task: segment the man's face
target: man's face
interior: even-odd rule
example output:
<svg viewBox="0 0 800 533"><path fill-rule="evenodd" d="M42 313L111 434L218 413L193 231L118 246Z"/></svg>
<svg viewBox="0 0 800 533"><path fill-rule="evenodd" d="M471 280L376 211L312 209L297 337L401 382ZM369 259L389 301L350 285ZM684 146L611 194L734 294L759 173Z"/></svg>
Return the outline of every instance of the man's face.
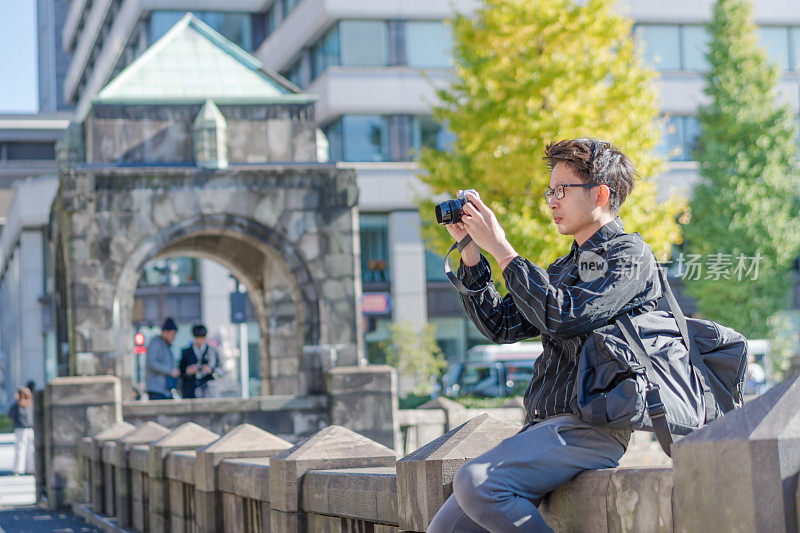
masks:
<svg viewBox="0 0 800 533"><path fill-rule="evenodd" d="M564 198L556 199L554 195L549 205L551 209L554 222L562 235L574 235L591 226L596 220L600 213L596 203L598 188L589 189L577 187L566 187ZM549 187L553 188L561 184L579 184L583 183L580 178L570 166L562 162L558 162L552 170Z"/></svg>
<svg viewBox="0 0 800 533"><path fill-rule="evenodd" d="M177 333L177 331L173 330L167 330L162 332L162 336L166 342L170 345L173 343L176 337Z"/></svg>
<svg viewBox="0 0 800 533"><path fill-rule="evenodd" d="M202 336L195 336L194 339L194 345L198 348L202 347L205 342L206 337Z"/></svg>

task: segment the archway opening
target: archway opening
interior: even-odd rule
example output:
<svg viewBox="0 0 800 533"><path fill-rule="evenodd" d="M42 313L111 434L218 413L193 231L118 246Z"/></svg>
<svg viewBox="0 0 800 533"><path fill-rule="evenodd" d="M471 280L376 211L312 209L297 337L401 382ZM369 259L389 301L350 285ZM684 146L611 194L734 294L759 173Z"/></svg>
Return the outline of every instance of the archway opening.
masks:
<svg viewBox="0 0 800 533"><path fill-rule="evenodd" d="M139 397L145 392L145 353L135 346L137 339L148 345L152 338L161 334L161 327L167 318L174 320L178 330L171 348L176 366L187 350L193 350L194 338L192 331L195 326L202 325L207 329L206 344L209 352L218 354L216 378L203 389L207 397L242 397L257 396L262 393L261 359L267 355L262 353L261 330L258 313L249 296L247 285L236 277L227 267L215 260L196 255L162 255L144 264L134 293L132 315L134 354L133 383ZM183 393L182 378L172 381L177 396ZM205 345L200 345L197 350L198 354L207 353ZM137 338L135 333L142 333L144 338Z"/></svg>

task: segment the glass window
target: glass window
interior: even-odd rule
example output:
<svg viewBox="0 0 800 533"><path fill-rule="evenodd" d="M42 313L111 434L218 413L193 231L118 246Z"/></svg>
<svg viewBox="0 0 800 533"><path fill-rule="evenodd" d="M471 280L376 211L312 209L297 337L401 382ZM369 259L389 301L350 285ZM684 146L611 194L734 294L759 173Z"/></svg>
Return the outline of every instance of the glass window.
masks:
<svg viewBox="0 0 800 533"><path fill-rule="evenodd" d="M788 27L776 27L764 26L759 28L760 43L766 50L769 60L773 63L777 63L782 70L790 70L789 57L789 50Z"/></svg>
<svg viewBox="0 0 800 533"><path fill-rule="evenodd" d="M442 21L407 21L405 25L405 53L407 64L413 67L434 67L449 68L452 51L452 38L450 30Z"/></svg>
<svg viewBox="0 0 800 533"><path fill-rule="evenodd" d="M790 65L794 68L799 68L800 60L800 27L791 27L789 30L790 58L789 57Z"/></svg>
<svg viewBox="0 0 800 533"><path fill-rule="evenodd" d="M298 59L290 66L288 70L283 73L284 77L299 87L303 86L301 78L301 74L302 60Z"/></svg>
<svg viewBox="0 0 800 533"><path fill-rule="evenodd" d="M388 215L368 214L360 214L361 263L362 281L366 283L375 282L390 282L390 276L388 222Z"/></svg>
<svg viewBox="0 0 800 533"><path fill-rule="evenodd" d="M343 160L348 161L387 161L389 157L389 146L388 121L385 117L378 115L345 115L343 119L342 127L343 139Z"/></svg>
<svg viewBox="0 0 800 533"><path fill-rule="evenodd" d="M288 16L295 7L299 4L300 0L281 0L282 10L284 20Z"/></svg>
<svg viewBox="0 0 800 533"><path fill-rule="evenodd" d="M327 32L318 43L313 46L311 54L312 58L312 80L316 78L320 75L330 66L340 65L340 50L339 27L337 25Z"/></svg>
<svg viewBox="0 0 800 533"><path fill-rule="evenodd" d="M665 122L659 153L664 157L670 161L689 161L693 160L693 153L697 146L697 141L701 133L698 119L694 116L672 116Z"/></svg>
<svg viewBox="0 0 800 533"><path fill-rule="evenodd" d="M266 14L266 33L267 37L271 35L275 30L277 26L277 21L276 4L273 3L268 10Z"/></svg>
<svg viewBox="0 0 800 533"><path fill-rule="evenodd" d="M688 25L682 27L682 51L683 57L682 65L684 70L699 70L704 71L709 67L706 58L708 39L708 35L705 27L700 25Z"/></svg>
<svg viewBox="0 0 800 533"><path fill-rule="evenodd" d="M694 160L694 152L697 147L697 143L701 133L699 122L697 116L687 116L683 118L684 125L683 152L684 160L689 161Z"/></svg>
<svg viewBox="0 0 800 533"><path fill-rule="evenodd" d="M679 25L657 25L641 24L636 26L636 33L643 47L643 57L652 67L661 70L680 70L680 46Z"/></svg>
<svg viewBox="0 0 800 533"><path fill-rule="evenodd" d="M143 271L138 284L139 287L154 286L173 286L171 287L197 284L198 280L198 260L188 257L174 257L174 258L154 260L145 264Z"/></svg>
<svg viewBox="0 0 800 533"><path fill-rule="evenodd" d="M349 20L340 22L341 54L341 64L348 66L387 66L388 50L388 29L386 21L358 21Z"/></svg>
<svg viewBox="0 0 800 533"><path fill-rule="evenodd" d="M670 161L680 161L682 156L682 133L683 125L680 117L668 117L663 126L661 143L658 150L661 155Z"/></svg>
<svg viewBox="0 0 800 533"><path fill-rule="evenodd" d="M342 120L341 118L334 121L324 128L322 128L328 140L329 146L329 160L332 162L341 161L343 157L342 140Z"/></svg>
<svg viewBox="0 0 800 533"><path fill-rule="evenodd" d="M415 154L418 154L422 148L432 148L440 150L448 150L452 147L455 137L446 127L434 121L432 117L428 116L416 116L412 118L411 135L412 133L411 146Z"/></svg>
<svg viewBox="0 0 800 533"><path fill-rule="evenodd" d="M443 265L443 257L440 255L431 251L426 248L425 251L425 259L426 281L447 281L447 278L444 272Z"/></svg>
<svg viewBox="0 0 800 533"><path fill-rule="evenodd" d="M230 40L246 50L252 50L253 46L251 17L249 13L220 12L212 11L191 11L195 16ZM150 18L149 33L149 39L150 45L168 32L186 13L186 11L153 11Z"/></svg>

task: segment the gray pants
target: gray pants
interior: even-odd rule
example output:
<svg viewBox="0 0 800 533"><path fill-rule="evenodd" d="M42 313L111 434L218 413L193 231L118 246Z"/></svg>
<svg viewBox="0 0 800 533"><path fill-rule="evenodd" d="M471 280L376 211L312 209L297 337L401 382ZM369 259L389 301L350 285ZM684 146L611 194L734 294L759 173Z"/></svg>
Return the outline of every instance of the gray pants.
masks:
<svg viewBox="0 0 800 533"><path fill-rule="evenodd" d="M589 425L572 415L559 415L534 425L507 439L480 456L467 462L456 472L453 482L454 492L437 513L427 531L431 533L476 532L552 532L536 508L543 496L585 470L616 467L625 450L624 446L607 431Z"/></svg>

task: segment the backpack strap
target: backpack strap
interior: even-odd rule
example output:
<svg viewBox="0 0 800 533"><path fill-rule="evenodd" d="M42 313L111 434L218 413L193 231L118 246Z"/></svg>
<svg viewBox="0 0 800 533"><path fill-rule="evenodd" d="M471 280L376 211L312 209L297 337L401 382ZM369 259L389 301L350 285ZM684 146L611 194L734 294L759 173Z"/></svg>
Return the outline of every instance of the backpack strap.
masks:
<svg viewBox="0 0 800 533"><path fill-rule="evenodd" d="M645 396L648 413L656 436L664 452L671 457L671 447L673 440L666 419L666 410L660 396L660 389L657 383L657 377L651 360L643 346L640 338L635 329L630 317L626 314L619 317L617 323L628 345L634 353L638 361L644 366L647 385Z"/></svg>
<svg viewBox="0 0 800 533"><path fill-rule="evenodd" d="M686 347L689 353L690 362L697 371L700 382L702 388L707 422L716 418L717 411L715 399L708 384L709 380L708 371L698 347L694 340L689 334L687 320L674 295L666 275L657 258L653 252L653 257L664 296ZM642 240L641 233L636 232L629 235L636 235Z"/></svg>

